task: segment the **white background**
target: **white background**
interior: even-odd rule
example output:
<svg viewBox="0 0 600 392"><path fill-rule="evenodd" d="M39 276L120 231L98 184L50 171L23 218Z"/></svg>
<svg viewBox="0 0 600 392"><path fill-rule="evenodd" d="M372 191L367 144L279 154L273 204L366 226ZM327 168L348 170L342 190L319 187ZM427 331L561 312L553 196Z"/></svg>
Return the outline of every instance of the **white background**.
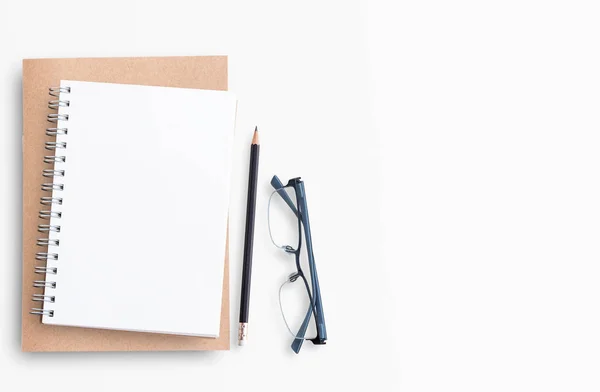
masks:
<svg viewBox="0 0 600 392"><path fill-rule="evenodd" d="M0 216L2 272L0 276L0 362L2 390L12 384L68 391L136 388L140 390L221 390L232 389L297 390L356 387L360 390L456 391L597 391L600 387L600 280L600 188L597 181L600 164L600 72L600 9L591 1L428 1L377 3L341 1L166 2L40 2L13 2L0 5L0 74L4 83L0 93ZM240 97L231 229L232 332L237 316L248 149L252 126L259 124L262 141L261 172L251 316L251 344L223 353L22 354L19 350L20 298L20 114L20 61L24 57L230 54L230 88ZM288 340L277 313L276 288L289 269L268 244L264 219L269 176L276 173L285 178L302 175L306 182L330 342L325 348L306 345L298 357L287 351Z"/></svg>

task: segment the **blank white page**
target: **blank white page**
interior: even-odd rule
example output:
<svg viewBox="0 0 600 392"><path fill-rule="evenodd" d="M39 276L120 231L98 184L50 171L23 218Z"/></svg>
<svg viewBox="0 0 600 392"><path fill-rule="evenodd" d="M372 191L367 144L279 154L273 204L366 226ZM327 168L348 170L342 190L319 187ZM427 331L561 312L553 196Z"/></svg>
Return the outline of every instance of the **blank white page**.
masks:
<svg viewBox="0 0 600 392"><path fill-rule="evenodd" d="M69 102L69 106L60 108L59 113L68 115L68 121L59 121L58 128L68 128L68 135L59 135L56 141L68 143L66 149L56 149L56 155L67 157L65 163L55 163L55 169L64 171L64 177L55 177L55 183L64 183L64 191L55 190L52 196L63 198L63 205L52 205L52 211L61 212L61 218L52 218L50 224L60 226L60 233L51 233L51 238L59 239L59 246L49 251L59 253L58 261L48 261L48 267L57 267L57 274L46 274L46 280L56 282L56 288L46 288L46 295L55 296L55 303L45 303L45 308L54 310L54 315L42 317L45 324L217 337L219 333L230 182L231 156L237 102L233 94L220 91L69 81L61 81L61 87L70 87L70 93L60 93L60 100Z"/></svg>

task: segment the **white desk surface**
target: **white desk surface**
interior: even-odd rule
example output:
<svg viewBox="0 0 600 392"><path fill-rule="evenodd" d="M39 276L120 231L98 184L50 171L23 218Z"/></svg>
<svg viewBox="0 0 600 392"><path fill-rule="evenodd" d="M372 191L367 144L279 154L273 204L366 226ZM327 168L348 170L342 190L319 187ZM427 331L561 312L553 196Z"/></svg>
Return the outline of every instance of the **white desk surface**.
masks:
<svg viewBox="0 0 600 392"><path fill-rule="evenodd" d="M282 390L522 391L599 390L599 234L598 138L599 44L598 6L593 2L548 3L534 0L498 3L458 2L391 2L387 5L363 1L183 1L50 1L20 2L13 0L0 4L0 73L3 82L0 91L0 255L0 369L2 390L102 391L107 390ZM231 267L232 351L213 353L146 353L24 354L20 352L21 146L21 59L39 57L159 56L229 54L230 89L239 96L233 193L231 200ZM330 341L324 348L306 344L299 356L293 354L277 306L277 288L289 270L269 244L266 222L268 183L274 173L285 179L301 175L306 182L315 249ZM251 304L250 342L243 350L235 346L243 238L249 145L255 124L261 131L261 164Z"/></svg>

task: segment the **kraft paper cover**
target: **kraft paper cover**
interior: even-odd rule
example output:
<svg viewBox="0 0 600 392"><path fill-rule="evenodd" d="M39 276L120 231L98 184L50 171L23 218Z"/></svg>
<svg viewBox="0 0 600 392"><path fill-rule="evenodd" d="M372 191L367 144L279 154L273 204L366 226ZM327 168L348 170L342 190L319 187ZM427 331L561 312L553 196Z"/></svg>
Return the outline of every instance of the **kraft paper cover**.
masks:
<svg viewBox="0 0 600 392"><path fill-rule="evenodd" d="M40 199L43 195L40 187L43 180L42 171L47 165L43 163L43 155L52 155L44 149L44 141L50 138L45 135L45 129L50 126L46 119L47 114L54 112L47 105L51 98L48 93L48 87L59 86L61 79L72 80L218 90L227 90L227 56L209 56L204 57L108 58L46 59L27 59L23 61L23 272L22 313L22 350L30 352L45 351L166 351L189 350L228 350L230 345L229 292L229 273L228 244L225 250L225 260L220 335L217 339L194 337L45 325L41 323L41 316L31 315L29 311L36 303L30 301L33 293L42 293L44 289L34 288L32 282L44 278L34 273L35 253L46 250L36 245L36 239L45 235L37 232L37 225L41 223L38 214L41 208ZM107 103L106 113L110 115L110 103ZM108 128L106 137L111 137Z"/></svg>

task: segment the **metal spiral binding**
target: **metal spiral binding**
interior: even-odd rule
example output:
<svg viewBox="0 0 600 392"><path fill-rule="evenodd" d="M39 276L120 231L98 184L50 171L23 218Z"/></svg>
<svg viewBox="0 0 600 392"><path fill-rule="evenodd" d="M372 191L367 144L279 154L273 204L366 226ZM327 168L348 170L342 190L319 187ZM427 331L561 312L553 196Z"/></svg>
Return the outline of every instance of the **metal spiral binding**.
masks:
<svg viewBox="0 0 600 392"><path fill-rule="evenodd" d="M55 316L54 315L54 311L52 310L44 310L40 308L32 308L32 311L31 309L30 314L39 315L47 315L51 317Z"/></svg>
<svg viewBox="0 0 600 392"><path fill-rule="evenodd" d="M50 88L49 89L49 94L52 96L56 97L60 97L60 93L69 93L71 92L71 88L69 87L52 87Z"/></svg>
<svg viewBox="0 0 600 392"><path fill-rule="evenodd" d="M70 101L52 100L50 101L49 102L48 107L51 109L57 109L60 107L69 107L70 105Z"/></svg>
<svg viewBox="0 0 600 392"><path fill-rule="evenodd" d="M37 240L36 245L39 246L59 246L59 241L60 240L56 239L41 238Z"/></svg>
<svg viewBox="0 0 600 392"><path fill-rule="evenodd" d="M38 231L41 232L60 232L60 226L58 225L53 225L39 224L38 227Z"/></svg>
<svg viewBox="0 0 600 392"><path fill-rule="evenodd" d="M62 212L54 210L54 205L63 205L63 198L56 195L64 189L64 184L55 182L56 177L66 177L65 169L53 167L42 170L42 176L52 182L43 182L41 186L42 191L51 192L52 196L43 196L40 200L41 204L48 207L39 211L39 218L47 221L50 220L50 224L38 224L38 231L42 233L60 233L62 227L55 221L62 218ZM56 299L54 295L49 294L49 290L56 289L57 282L49 280L49 275L55 275L59 272L56 266L36 266L34 268L34 273L46 276L44 280L34 280L32 285L36 288L43 288L45 293L36 293L32 295L32 302L54 303ZM45 252L37 252L35 256L36 261L46 262L59 260L59 252L49 250L58 248L60 244L59 239L47 237L37 239L36 245L45 248ZM47 115L47 121L57 124L45 129L46 136L57 138L62 138L68 134L68 130L62 123L69 120L69 114L63 113L53 113ZM48 101L48 108L62 111L70 106L70 101L65 99L64 95L71 92L71 87L53 87L49 89L49 95L59 98ZM45 142L44 149L54 151L67 149L67 142L59 139ZM44 156L44 163L53 165L66 162L66 156L56 154ZM32 307L30 314L54 317L54 310L44 308Z"/></svg>
<svg viewBox="0 0 600 392"><path fill-rule="evenodd" d="M49 219L53 217L57 218L61 218L62 217L62 213L60 212L43 210L39 212L39 217L45 219Z"/></svg>
<svg viewBox="0 0 600 392"><path fill-rule="evenodd" d="M64 176L65 171L63 170L44 169L42 173L43 176L46 177L52 177L57 176L64 177Z"/></svg>
<svg viewBox="0 0 600 392"><path fill-rule="evenodd" d="M69 117L67 114L49 114L47 117L47 121L51 122L56 123L60 121L68 121Z"/></svg>
<svg viewBox="0 0 600 392"><path fill-rule="evenodd" d="M69 129L65 128L49 127L51 128L46 128L46 134L47 136L66 135L68 134L68 130Z"/></svg>
<svg viewBox="0 0 600 392"><path fill-rule="evenodd" d="M44 163L53 163L57 162L62 163L66 162L66 157L64 156L44 156Z"/></svg>
<svg viewBox="0 0 600 392"><path fill-rule="evenodd" d="M50 302L54 303L55 301L55 296L44 295L40 294L33 294L32 297L32 301L46 302Z"/></svg>
<svg viewBox="0 0 600 392"><path fill-rule="evenodd" d="M51 281L39 280L34 280L33 285L35 287L53 288L54 290L56 287L56 282Z"/></svg>
<svg viewBox="0 0 600 392"><path fill-rule="evenodd" d="M38 274L57 274L57 268L55 267L42 267L36 266L34 272Z"/></svg>
<svg viewBox="0 0 600 392"><path fill-rule="evenodd" d="M40 203L43 205L48 205L55 204L62 205L63 201L63 199L58 197L43 197L40 199Z"/></svg>
<svg viewBox="0 0 600 392"><path fill-rule="evenodd" d="M45 142L45 149L49 150L62 149L66 148L66 142Z"/></svg>
<svg viewBox="0 0 600 392"><path fill-rule="evenodd" d="M64 184L47 183L43 183L41 188L43 191L62 190L60 191L64 190Z"/></svg>
<svg viewBox="0 0 600 392"><path fill-rule="evenodd" d="M58 256L60 256L56 253L37 252L36 255L36 260L58 260Z"/></svg>

